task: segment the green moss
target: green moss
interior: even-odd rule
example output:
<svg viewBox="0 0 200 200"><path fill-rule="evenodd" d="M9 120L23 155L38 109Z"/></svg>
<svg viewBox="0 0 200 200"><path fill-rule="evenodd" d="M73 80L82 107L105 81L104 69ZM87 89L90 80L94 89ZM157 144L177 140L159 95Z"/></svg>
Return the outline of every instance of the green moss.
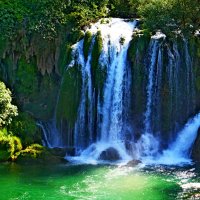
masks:
<svg viewBox="0 0 200 200"><path fill-rule="evenodd" d="M84 32L79 30L75 30L71 31L70 37L67 39L73 44L79 41L84 38Z"/></svg>
<svg viewBox="0 0 200 200"><path fill-rule="evenodd" d="M89 31L88 30L85 34L83 46L83 51L85 59L87 59L89 52L92 40L92 33Z"/></svg>
<svg viewBox="0 0 200 200"><path fill-rule="evenodd" d="M132 62L134 62L136 58L137 52L138 50L138 54L141 55L145 54L145 53L148 48L149 43L150 39L150 37L147 33L146 35L137 35L133 36L133 38L130 43L128 51L128 59Z"/></svg>
<svg viewBox="0 0 200 200"><path fill-rule="evenodd" d="M44 147L38 144L33 144L31 145L26 148L27 149L21 150L18 154L19 158L21 157L25 157L36 158L43 153L44 149Z"/></svg>
<svg viewBox="0 0 200 200"><path fill-rule="evenodd" d="M36 118L38 118L42 120L47 120L53 117L55 107L59 88L60 86L60 81L56 75L52 74L53 75L47 75L47 74L43 76L38 76L39 81L38 88L35 93L32 93L32 94L28 96L24 96L23 105L23 110L30 113Z"/></svg>
<svg viewBox="0 0 200 200"><path fill-rule="evenodd" d="M98 84L98 78L96 76L98 75L98 71L101 70L97 68L99 68L99 58L101 54L103 46L103 42L102 38L101 33L102 32L98 31L96 36L92 52L92 57L91 61L92 73L93 84L96 88Z"/></svg>
<svg viewBox="0 0 200 200"><path fill-rule="evenodd" d="M29 63L24 59L26 58L21 58L19 61L18 67L16 75L17 75L17 78L15 88L17 92L18 93L24 95L31 95L37 92L38 87L37 70L36 62L33 60Z"/></svg>
<svg viewBox="0 0 200 200"><path fill-rule="evenodd" d="M22 146L21 141L18 137L6 134L4 132L0 131L0 161L5 161L9 159L14 160L17 158L18 154L22 149Z"/></svg>
<svg viewBox="0 0 200 200"><path fill-rule="evenodd" d="M64 120L72 127L73 127L77 117L78 107L80 99L81 89L81 73L78 68L78 66L73 66L75 67L70 68L64 73L63 80L61 85L59 99L56 112L57 122Z"/></svg>
<svg viewBox="0 0 200 200"><path fill-rule="evenodd" d="M58 63L59 73L62 74L63 74L64 71L67 65L69 65L70 62L72 58L71 53L72 53L72 49L71 44L70 46L67 42L67 44L61 46L59 60L58 58Z"/></svg>

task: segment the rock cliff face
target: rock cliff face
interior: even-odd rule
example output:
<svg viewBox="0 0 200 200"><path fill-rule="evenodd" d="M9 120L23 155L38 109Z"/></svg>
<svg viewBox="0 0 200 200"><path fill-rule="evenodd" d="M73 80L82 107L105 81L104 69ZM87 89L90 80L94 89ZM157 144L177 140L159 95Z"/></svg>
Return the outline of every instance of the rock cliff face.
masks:
<svg viewBox="0 0 200 200"><path fill-rule="evenodd" d="M26 35L23 31L12 41L8 41L0 37L0 80L3 81L13 90L16 97L17 104L20 105L21 109L30 113L36 118L42 120L49 120L53 116L62 77L64 69L70 60L71 54L71 44L76 42L81 36L79 33L72 35L70 31L62 31L58 37L50 41L45 39L38 35Z"/></svg>

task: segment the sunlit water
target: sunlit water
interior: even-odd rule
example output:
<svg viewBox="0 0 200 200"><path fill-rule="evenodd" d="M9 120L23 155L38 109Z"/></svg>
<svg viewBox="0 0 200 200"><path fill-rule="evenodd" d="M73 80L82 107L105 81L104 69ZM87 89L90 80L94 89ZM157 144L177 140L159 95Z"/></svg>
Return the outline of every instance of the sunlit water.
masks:
<svg viewBox="0 0 200 200"><path fill-rule="evenodd" d="M199 181L200 177L197 168L193 166L181 168L157 166L149 167L137 167L137 168L121 166L85 165L31 165L5 164L0 164L0 200L35 200L39 199L52 200L163 200L186 199L199 199L200 189Z"/></svg>

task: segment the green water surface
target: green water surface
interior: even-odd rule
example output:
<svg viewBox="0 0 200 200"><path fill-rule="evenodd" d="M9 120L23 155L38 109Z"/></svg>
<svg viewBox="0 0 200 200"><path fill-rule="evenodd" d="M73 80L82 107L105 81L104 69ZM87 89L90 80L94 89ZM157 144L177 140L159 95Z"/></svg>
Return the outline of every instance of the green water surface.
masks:
<svg viewBox="0 0 200 200"><path fill-rule="evenodd" d="M191 195L195 192L195 196L198 191L190 191L189 194L181 188L181 184L184 184L188 182L198 182L198 174L195 168L190 167L186 169L180 168L168 168L159 166L140 168L113 166L71 165L67 164L57 165L21 165L14 163L12 164L9 163L5 164L0 164L0 200L163 200L186 199L190 199Z"/></svg>

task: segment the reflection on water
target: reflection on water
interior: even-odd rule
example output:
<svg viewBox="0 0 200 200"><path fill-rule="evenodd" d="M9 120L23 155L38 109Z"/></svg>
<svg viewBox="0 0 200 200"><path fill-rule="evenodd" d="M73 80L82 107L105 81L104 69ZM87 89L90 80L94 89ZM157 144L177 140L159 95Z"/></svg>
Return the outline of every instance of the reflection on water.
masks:
<svg viewBox="0 0 200 200"><path fill-rule="evenodd" d="M112 200L163 200L186 199L200 199L200 194L199 167L197 166L181 167L149 166L132 167L122 166L106 166L100 165L96 166L88 165L57 165L53 166L47 165L26 165L22 166L17 164L0 164L0 200L33 200L37 199L54 200Z"/></svg>

